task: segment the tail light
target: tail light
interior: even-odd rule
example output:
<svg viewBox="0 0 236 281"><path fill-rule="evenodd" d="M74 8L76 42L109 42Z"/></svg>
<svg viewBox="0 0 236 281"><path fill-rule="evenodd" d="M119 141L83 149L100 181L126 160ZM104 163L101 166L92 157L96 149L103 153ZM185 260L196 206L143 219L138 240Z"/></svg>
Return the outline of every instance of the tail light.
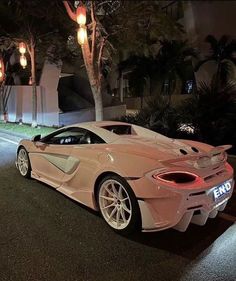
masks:
<svg viewBox="0 0 236 281"><path fill-rule="evenodd" d="M181 184L189 183L193 182L197 179L197 175L191 173L185 172L180 172L176 171L178 172L167 172L159 174L153 175L153 178L163 181L172 183Z"/></svg>

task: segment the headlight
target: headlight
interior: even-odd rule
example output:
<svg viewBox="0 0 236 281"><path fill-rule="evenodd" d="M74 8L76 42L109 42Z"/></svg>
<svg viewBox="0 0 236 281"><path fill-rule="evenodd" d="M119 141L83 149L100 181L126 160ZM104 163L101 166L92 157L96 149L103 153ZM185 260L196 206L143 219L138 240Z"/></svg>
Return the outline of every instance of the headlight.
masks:
<svg viewBox="0 0 236 281"><path fill-rule="evenodd" d="M172 183L181 184L189 183L194 182L197 178L198 176L194 174L188 172L184 172L174 171L172 172L167 172L158 174L154 174L153 177L154 178L158 180L159 180Z"/></svg>

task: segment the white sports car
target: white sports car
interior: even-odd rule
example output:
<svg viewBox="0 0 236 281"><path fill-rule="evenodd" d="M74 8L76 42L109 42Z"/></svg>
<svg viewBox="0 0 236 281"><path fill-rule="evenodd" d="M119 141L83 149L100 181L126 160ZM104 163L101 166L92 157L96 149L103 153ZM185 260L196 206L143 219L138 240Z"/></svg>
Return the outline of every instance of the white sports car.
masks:
<svg viewBox="0 0 236 281"><path fill-rule="evenodd" d="M226 151L231 146L223 146L215 147L195 141L171 139L150 130L131 124L119 122L104 121L76 124L59 129L43 138L39 135L30 140L22 140L17 150L17 159L16 164L21 175L25 177L31 177L48 184L69 197L95 210L99 211L108 225L118 232L123 233L129 233L139 228L145 231L157 231L172 228L185 231L190 223L204 225L208 218L214 218L218 212L223 210L232 194L234 185L233 170L226 160Z"/></svg>

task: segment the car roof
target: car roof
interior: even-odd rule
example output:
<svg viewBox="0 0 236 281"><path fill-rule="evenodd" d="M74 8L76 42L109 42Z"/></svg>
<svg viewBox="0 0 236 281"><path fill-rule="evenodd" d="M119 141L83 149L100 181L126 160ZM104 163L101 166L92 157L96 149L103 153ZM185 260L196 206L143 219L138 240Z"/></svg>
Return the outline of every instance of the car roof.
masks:
<svg viewBox="0 0 236 281"><path fill-rule="evenodd" d="M103 128L103 127L107 126L124 125L128 126L132 126L132 124L127 123L123 122L113 121L93 121L91 122L87 122L72 124L68 126L67 126L63 128L77 127L89 130L90 131L91 131L99 136L104 139L105 142L110 143L116 141L120 136L110 131Z"/></svg>
<svg viewBox="0 0 236 281"><path fill-rule="evenodd" d="M77 127L86 129L93 132L94 133L100 137L107 143L119 142L123 142L124 141L124 137L123 135L119 135L104 128L102 127L111 126L117 126L121 125L126 126L132 126L132 127L135 131L139 137L144 138L158 139L160 140L169 142L170 140L169 138L163 135L145 128L132 124L124 122L114 121L93 121L91 122L78 123L74 124L63 128ZM128 139L134 137L128 134L125 138L125 142L128 142Z"/></svg>
<svg viewBox="0 0 236 281"><path fill-rule="evenodd" d="M75 125L77 125L79 127L83 126L84 127L89 127L93 126L100 127L116 125L131 125L129 126L133 125L125 122L115 121L92 121L90 122L86 122L74 124Z"/></svg>

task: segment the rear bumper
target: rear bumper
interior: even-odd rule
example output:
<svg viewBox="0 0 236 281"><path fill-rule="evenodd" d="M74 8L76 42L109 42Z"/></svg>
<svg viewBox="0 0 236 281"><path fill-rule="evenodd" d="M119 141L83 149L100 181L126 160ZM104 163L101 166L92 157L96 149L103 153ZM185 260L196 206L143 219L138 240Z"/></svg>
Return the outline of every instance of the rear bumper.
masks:
<svg viewBox="0 0 236 281"><path fill-rule="evenodd" d="M207 223L208 218L215 218L217 215L219 211L223 211L225 208L230 197L228 197L226 198L217 204L211 209L206 209L203 207L199 209L197 209L193 211L186 211L183 215L180 221L174 226L172 227L175 229L184 232L188 227L190 223L196 224L199 225L205 225L206 221Z"/></svg>
<svg viewBox="0 0 236 281"><path fill-rule="evenodd" d="M142 221L142 231L147 232L159 231L164 229L173 228L182 232L187 229L190 223L193 223L199 225L203 225L207 222L208 218L215 218L219 212L224 210L228 201L232 195L234 186L234 179L229 179L231 186L230 192L227 193L218 200L214 201L213 191L216 186L211 187L207 189L191 190L188 191L184 190L171 190L161 190L161 194L155 198L144 198L138 200Z"/></svg>

